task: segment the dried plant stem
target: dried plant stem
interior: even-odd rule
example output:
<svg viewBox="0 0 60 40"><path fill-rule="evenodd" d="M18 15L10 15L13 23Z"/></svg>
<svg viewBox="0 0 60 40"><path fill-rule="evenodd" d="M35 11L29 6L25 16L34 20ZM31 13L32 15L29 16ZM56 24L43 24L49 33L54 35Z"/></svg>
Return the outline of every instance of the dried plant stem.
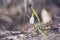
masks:
<svg viewBox="0 0 60 40"><path fill-rule="evenodd" d="M25 12L27 12L27 0L24 0L24 2Z"/></svg>

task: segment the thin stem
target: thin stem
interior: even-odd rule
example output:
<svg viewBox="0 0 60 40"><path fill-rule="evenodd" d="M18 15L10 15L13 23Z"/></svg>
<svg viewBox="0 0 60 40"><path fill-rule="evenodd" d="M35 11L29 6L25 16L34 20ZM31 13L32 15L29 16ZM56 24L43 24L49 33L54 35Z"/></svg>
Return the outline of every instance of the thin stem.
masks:
<svg viewBox="0 0 60 40"><path fill-rule="evenodd" d="M27 12L27 0L24 0L24 2L25 12Z"/></svg>

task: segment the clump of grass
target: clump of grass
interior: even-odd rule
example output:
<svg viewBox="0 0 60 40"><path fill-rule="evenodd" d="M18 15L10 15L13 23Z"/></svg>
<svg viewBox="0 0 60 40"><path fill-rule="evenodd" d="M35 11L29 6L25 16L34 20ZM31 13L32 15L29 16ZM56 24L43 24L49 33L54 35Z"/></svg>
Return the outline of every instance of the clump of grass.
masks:
<svg viewBox="0 0 60 40"><path fill-rule="evenodd" d="M43 28L41 24L40 20L37 13L36 12L34 8L32 8L32 16L36 16L37 19L39 23L37 27L34 28L38 28L37 29L43 36L47 36L44 34L47 32L46 29L41 29Z"/></svg>

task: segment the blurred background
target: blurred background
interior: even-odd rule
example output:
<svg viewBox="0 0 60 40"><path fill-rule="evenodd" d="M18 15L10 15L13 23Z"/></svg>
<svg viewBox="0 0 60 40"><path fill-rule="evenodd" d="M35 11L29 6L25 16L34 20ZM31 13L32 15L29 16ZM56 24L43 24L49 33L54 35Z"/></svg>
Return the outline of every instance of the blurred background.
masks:
<svg viewBox="0 0 60 40"><path fill-rule="evenodd" d="M29 22L30 18L32 15L32 9L31 8L33 7L37 13L41 21L42 26L45 27L50 27L49 31L50 30L49 32L52 32L53 29L53 32L58 33L60 32L59 29L60 31L59 27L60 29L60 0L0 0L0 32L9 31L18 31L22 33L23 33L27 32L33 28L33 27ZM38 22L36 17L34 17L35 19L34 23L35 22L34 24L37 25ZM51 38L49 39L54 40L56 39L51 39ZM58 38L57 40L59 40ZM47 18L47 19L46 20L46 18ZM1 40L2 40L2 39L1 38ZM28 40L28 39L27 38L27 40ZM31 38L31 40L32 40L32 39ZM35 40L35 39L34 38L34 40ZM39 38L39 40L40 40L40 39ZM48 40L48 39L47 38L47 40Z"/></svg>

